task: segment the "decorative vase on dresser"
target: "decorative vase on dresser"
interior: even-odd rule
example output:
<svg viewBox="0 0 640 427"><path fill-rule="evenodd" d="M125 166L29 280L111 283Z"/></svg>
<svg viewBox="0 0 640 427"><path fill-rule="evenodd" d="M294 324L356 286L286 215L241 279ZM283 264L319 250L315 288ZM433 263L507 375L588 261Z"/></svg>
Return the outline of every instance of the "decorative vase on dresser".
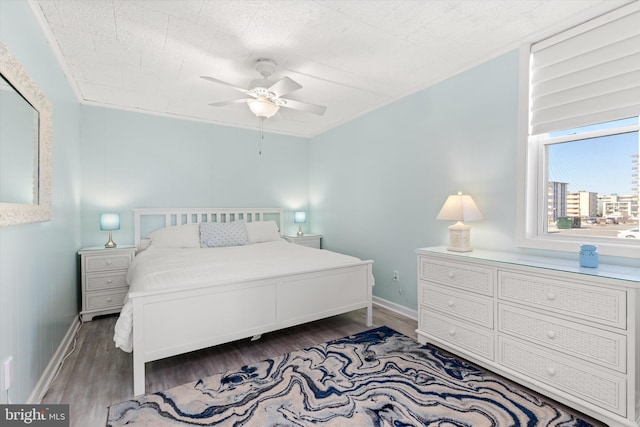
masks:
<svg viewBox="0 0 640 427"><path fill-rule="evenodd" d="M640 268L599 264L598 268L582 268L577 261L477 250L466 253L451 252L442 247L418 249L418 289L419 315L418 340L422 343L431 343L550 397L612 426L640 426L640 419Z"/></svg>
<svg viewBox="0 0 640 427"><path fill-rule="evenodd" d="M92 321L93 316L120 312L126 295L128 291L128 286L126 282L126 276L128 268L135 255L135 246L122 246L115 248L107 248L102 247L81 249L79 253L81 260L81 280L82 306L81 317L82 321Z"/></svg>

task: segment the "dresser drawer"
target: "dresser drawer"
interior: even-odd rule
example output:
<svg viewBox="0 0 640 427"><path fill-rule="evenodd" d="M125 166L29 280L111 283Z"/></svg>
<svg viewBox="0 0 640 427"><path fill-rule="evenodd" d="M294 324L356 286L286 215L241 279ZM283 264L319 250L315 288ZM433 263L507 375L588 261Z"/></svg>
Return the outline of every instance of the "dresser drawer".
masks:
<svg viewBox="0 0 640 427"><path fill-rule="evenodd" d="M499 303L498 320L499 332L509 334L532 343L540 344L550 348L584 360L593 363L622 372L626 372L626 336L540 314Z"/></svg>
<svg viewBox="0 0 640 427"><path fill-rule="evenodd" d="M91 291L103 289L107 289L125 287L127 286L126 281L126 272L107 273L95 273L87 274L85 279L86 291Z"/></svg>
<svg viewBox="0 0 640 427"><path fill-rule="evenodd" d="M577 359L565 358L536 346L527 345L501 336L499 337L498 362L505 366L530 377L592 403L622 416L626 416L626 380L611 373L596 369L590 365L578 363Z"/></svg>
<svg viewBox="0 0 640 427"><path fill-rule="evenodd" d="M122 289L109 292L93 292L85 294L86 302L86 309L98 309L112 307L120 307L123 305L125 297L127 293L128 289Z"/></svg>
<svg viewBox="0 0 640 427"><path fill-rule="evenodd" d="M626 291L590 286L568 281L500 271L498 275L498 298L507 301L516 302L589 321L626 329Z"/></svg>
<svg viewBox="0 0 640 427"><path fill-rule="evenodd" d="M122 254L116 254L104 256L89 256L85 257L85 273L109 270L127 270L132 258L130 254L126 253Z"/></svg>
<svg viewBox="0 0 640 427"><path fill-rule="evenodd" d="M488 328L493 328L494 309L493 300L473 294L453 289L448 289L429 283L421 282L421 304L426 307L442 312L447 315L455 316L464 320L475 323Z"/></svg>
<svg viewBox="0 0 640 427"><path fill-rule="evenodd" d="M489 296L493 296L494 269L475 266L467 263L447 262L424 257L420 257L420 279L423 280L433 281L444 285L475 292Z"/></svg>
<svg viewBox="0 0 640 427"><path fill-rule="evenodd" d="M443 341L458 346L487 359L494 360L494 339L492 331L473 326L457 320L453 320L429 310L421 309L421 317L420 330L435 337L439 338Z"/></svg>

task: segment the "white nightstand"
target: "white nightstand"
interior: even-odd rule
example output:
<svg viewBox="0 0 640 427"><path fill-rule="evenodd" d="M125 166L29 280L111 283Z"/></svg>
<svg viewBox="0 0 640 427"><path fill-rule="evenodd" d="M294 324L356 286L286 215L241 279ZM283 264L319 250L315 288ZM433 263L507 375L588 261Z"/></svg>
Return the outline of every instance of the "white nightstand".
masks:
<svg viewBox="0 0 640 427"><path fill-rule="evenodd" d="M92 321L93 316L120 312L125 297L128 291L128 286L126 282L126 276L128 268L135 255L135 246L121 246L108 249L103 247L83 248L78 252L81 258L81 276L82 306L81 317L82 321Z"/></svg>
<svg viewBox="0 0 640 427"><path fill-rule="evenodd" d="M321 235L317 235L309 234L310 235L296 236L284 236L284 239L290 242L314 248L321 249Z"/></svg>

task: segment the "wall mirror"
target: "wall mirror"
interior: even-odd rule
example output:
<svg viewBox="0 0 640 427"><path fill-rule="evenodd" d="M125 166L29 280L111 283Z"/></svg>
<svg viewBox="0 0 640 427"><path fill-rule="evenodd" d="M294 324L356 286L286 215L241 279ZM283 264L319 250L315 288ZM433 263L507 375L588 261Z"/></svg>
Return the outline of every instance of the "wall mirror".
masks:
<svg viewBox="0 0 640 427"><path fill-rule="evenodd" d="M20 63L9 53L4 44L0 43L0 227L51 220L51 126L52 116L50 103L38 86L33 82Z"/></svg>

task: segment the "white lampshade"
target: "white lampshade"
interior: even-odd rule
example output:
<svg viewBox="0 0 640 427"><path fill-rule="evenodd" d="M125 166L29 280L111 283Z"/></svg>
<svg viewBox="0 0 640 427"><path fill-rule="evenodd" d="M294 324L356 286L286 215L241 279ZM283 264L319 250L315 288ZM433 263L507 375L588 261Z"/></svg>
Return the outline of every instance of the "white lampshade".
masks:
<svg viewBox="0 0 640 427"><path fill-rule="evenodd" d="M457 221L456 224L449 226L449 243L448 250L460 252L467 252L473 250L470 246L470 227L464 224L463 221L475 221L485 219L470 195L464 195L460 192L456 195L449 195L437 216L436 219L443 220Z"/></svg>
<svg viewBox="0 0 640 427"><path fill-rule="evenodd" d="M102 213L100 216L100 230L120 230L120 215L117 213Z"/></svg>
<svg viewBox="0 0 640 427"><path fill-rule="evenodd" d="M294 214L294 223L305 223L306 221L306 212L304 211L296 211Z"/></svg>
<svg viewBox="0 0 640 427"><path fill-rule="evenodd" d="M280 107L276 104L265 99L259 96L258 98L247 101L247 103L251 111L259 118L264 118L268 119L278 112Z"/></svg>
<svg viewBox="0 0 640 427"><path fill-rule="evenodd" d="M475 221L485 219L470 195L463 195L460 191L458 194L449 196L438 214L436 219L441 220L464 221Z"/></svg>

